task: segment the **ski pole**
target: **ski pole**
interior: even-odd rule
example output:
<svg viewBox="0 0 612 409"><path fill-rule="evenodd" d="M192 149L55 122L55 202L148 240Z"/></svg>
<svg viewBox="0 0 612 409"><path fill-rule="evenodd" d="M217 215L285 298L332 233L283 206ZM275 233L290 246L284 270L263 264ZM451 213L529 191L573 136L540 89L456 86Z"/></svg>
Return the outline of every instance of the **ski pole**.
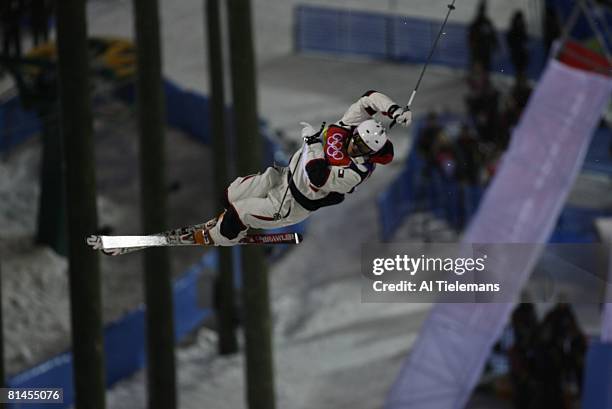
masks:
<svg viewBox="0 0 612 409"><path fill-rule="evenodd" d="M286 189L281 202L279 206L278 210L274 215L274 220L280 220L282 219L281 210L290 187L290 185L288 185ZM292 172L291 173L291 182L293 179L293 177L297 168L301 160L301 158L305 144L305 142L304 142L300 151L300 153L297 160ZM326 122L323 122L320 129L318 133L320 135L323 131L326 124Z"/></svg>
<svg viewBox="0 0 612 409"><path fill-rule="evenodd" d="M423 67L415 87L408 102L404 111L410 110L410 108L415 97L425 72L428 66L437 46L439 40L447 23L449 17L451 13L455 8L454 4L456 0L453 0L451 4L448 5L448 11L445 19L441 27L434 43L431 49L428 57ZM389 128L393 128L396 122L395 118L390 124Z"/></svg>

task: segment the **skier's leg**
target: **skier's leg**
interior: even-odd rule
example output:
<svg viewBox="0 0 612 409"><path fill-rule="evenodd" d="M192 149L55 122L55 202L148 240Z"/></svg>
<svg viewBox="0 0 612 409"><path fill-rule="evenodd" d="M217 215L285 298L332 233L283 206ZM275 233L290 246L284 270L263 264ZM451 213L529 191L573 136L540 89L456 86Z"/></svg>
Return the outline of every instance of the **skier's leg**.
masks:
<svg viewBox="0 0 612 409"><path fill-rule="evenodd" d="M228 206L223 214L217 220L217 224L209 230L209 234L215 245L226 246L236 245L246 234L249 227L260 228L258 221L262 220L266 220L270 222L274 222L273 213L269 212L273 205L268 199L258 198L249 198L236 201Z"/></svg>
<svg viewBox="0 0 612 409"><path fill-rule="evenodd" d="M273 229L287 226L295 224L301 221L307 217L309 212L300 207L291 200L286 201L287 206L283 206L283 210L280 218L276 220L275 216L278 211L279 202L269 197L264 199L258 198L246 199L236 202L234 206L244 224L250 228L263 229Z"/></svg>
<svg viewBox="0 0 612 409"><path fill-rule="evenodd" d="M238 178L234 180L226 190L226 197L228 205L240 200L248 198L266 198L270 190L282 183L283 172L275 167L268 167L263 174L256 174Z"/></svg>
<svg viewBox="0 0 612 409"><path fill-rule="evenodd" d="M209 230L209 235L216 245L229 246L237 244L245 235L249 227L255 227L245 221L249 209L254 209L256 214L262 214L268 217L269 210L274 206L269 197L269 193L283 186L282 171L269 166L263 174L255 174L235 179L226 190L225 194L226 204L226 210L218 217L216 226Z"/></svg>
<svg viewBox="0 0 612 409"><path fill-rule="evenodd" d="M210 236L216 245L226 246L237 244L246 234L248 228L271 229L282 227L295 224L305 219L310 213L300 207L292 201L287 203L286 212L281 219L277 220L274 216L278 210L278 202L270 197L264 198L250 198L237 201L230 206L226 210L219 219L217 223L209 232Z"/></svg>
<svg viewBox="0 0 612 409"><path fill-rule="evenodd" d="M233 206L229 206L217 219L215 225L211 228L209 228L205 234L208 234L214 245L223 246L232 246L236 244L247 234L248 226L243 223ZM196 243L198 240L196 237Z"/></svg>

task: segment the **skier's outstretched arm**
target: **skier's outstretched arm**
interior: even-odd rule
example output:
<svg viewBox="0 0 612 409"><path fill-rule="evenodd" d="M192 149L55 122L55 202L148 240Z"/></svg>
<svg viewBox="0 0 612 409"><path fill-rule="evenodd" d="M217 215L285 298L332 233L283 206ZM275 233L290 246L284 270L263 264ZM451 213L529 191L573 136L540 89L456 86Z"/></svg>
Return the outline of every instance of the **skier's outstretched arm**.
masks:
<svg viewBox="0 0 612 409"><path fill-rule="evenodd" d="M404 126L408 126L412 119L411 111L405 111L388 96L380 92L374 90L370 90L365 93L354 103L353 103L345 113L339 123L342 126L356 126L364 121L372 118L376 113L380 113L392 119Z"/></svg>

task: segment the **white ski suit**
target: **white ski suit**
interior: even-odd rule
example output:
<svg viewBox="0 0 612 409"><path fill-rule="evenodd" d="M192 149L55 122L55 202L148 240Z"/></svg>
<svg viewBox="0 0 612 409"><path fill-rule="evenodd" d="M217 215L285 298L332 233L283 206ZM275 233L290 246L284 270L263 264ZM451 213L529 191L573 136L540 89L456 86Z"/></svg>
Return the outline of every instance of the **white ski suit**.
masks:
<svg viewBox="0 0 612 409"><path fill-rule="evenodd" d="M323 132L323 140L318 143L306 144L292 156L288 167L284 168L269 167L263 173L236 178L226 190L226 210L209 233L216 245L234 245L245 235L248 228L271 229L295 224L305 219L315 210L342 202L345 194L350 193L372 173L377 163L384 164L389 163L393 157L393 147L390 140L376 153L360 164L350 157L346 151L348 140L357 126L377 113L392 117L394 112L400 108L390 98L380 92L368 91L360 99L350 106L340 121L325 128ZM281 203L280 218L275 218ZM291 174L291 169L296 169L295 174Z"/></svg>

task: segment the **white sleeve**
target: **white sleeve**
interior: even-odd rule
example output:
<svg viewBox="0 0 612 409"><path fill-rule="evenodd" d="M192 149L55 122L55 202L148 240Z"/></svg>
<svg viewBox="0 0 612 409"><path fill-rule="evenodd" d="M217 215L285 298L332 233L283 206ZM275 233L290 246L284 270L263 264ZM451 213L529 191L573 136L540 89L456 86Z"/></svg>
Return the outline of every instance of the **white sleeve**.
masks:
<svg viewBox="0 0 612 409"><path fill-rule="evenodd" d="M296 166L298 166L306 172L307 165L311 162L315 161L319 162L320 160L325 161L325 157L322 143L317 142L310 145L304 143L301 149L295 152L291 158L288 165L290 169L296 169Z"/></svg>
<svg viewBox="0 0 612 409"><path fill-rule="evenodd" d="M320 159L324 159L325 157L323 149L323 143L321 142L316 142L318 143L309 144L311 145L306 144L306 163L310 162L311 160Z"/></svg>
<svg viewBox="0 0 612 409"><path fill-rule="evenodd" d="M340 121L341 125L350 126L357 126L362 122L370 118L374 115L379 112L390 117L399 107L394 101L384 94L376 91L368 91L358 100L350 106Z"/></svg>
<svg viewBox="0 0 612 409"><path fill-rule="evenodd" d="M352 169L339 166L329 166L329 175L326 182L321 188L321 190L330 192L347 193L351 192L361 181L360 175Z"/></svg>

